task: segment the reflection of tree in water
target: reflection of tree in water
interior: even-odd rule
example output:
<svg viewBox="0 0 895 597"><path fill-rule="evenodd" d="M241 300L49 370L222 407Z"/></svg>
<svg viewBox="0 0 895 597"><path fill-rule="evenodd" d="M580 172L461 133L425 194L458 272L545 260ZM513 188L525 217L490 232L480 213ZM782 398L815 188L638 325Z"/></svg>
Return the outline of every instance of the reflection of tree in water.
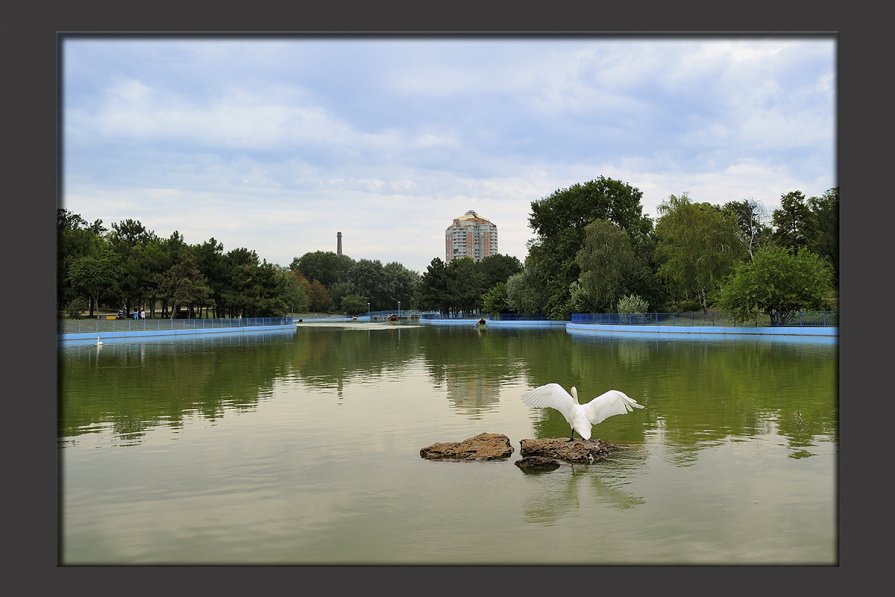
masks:
<svg viewBox="0 0 895 597"><path fill-rule="evenodd" d="M453 327L433 328L431 333L435 340L422 343L423 356L427 370L436 388L443 386L454 409L475 418L482 413L497 407L501 386L505 381L519 379L522 369L524 334L510 330L489 330L487 333L470 326L457 328Z"/></svg>
<svg viewBox="0 0 895 597"><path fill-rule="evenodd" d="M403 329L399 326L372 329L309 327L299 329L294 342L294 351L290 358L293 373L309 385L320 388L335 388L340 394L346 382L358 378L367 380L381 377L398 376L419 353L418 327Z"/></svg>
<svg viewBox="0 0 895 597"><path fill-rule="evenodd" d="M595 435L609 441L641 442L645 431L661 427L668 445L679 448L676 457L683 463L693 461L699 449L731 437L745 437L776 432L786 437L793 448L815 445L818 437L837 436L835 347L823 344L777 342L758 339L729 341L631 339L620 336L577 336L565 347L536 348L526 355L525 362L530 387L558 381L566 387L577 385L582 403L610 388L621 389L647 408L622 417L612 417L595 428ZM543 408L535 425L537 437L558 437L569 431L562 415Z"/></svg>
<svg viewBox="0 0 895 597"><path fill-rule="evenodd" d="M207 337L200 340L176 340L169 343L134 343L106 344L98 353L96 348L65 349L60 352L58 433L60 438L95 432L111 425L114 435L134 442L155 426L181 427L185 416L196 414L211 420L222 417L226 410L253 410L261 397L270 395L274 380L284 375L288 368L292 337L241 335L223 338Z"/></svg>
<svg viewBox="0 0 895 597"><path fill-rule="evenodd" d="M539 484L542 488L525 505L525 517L530 522L553 524L565 515L575 516L581 508L608 507L619 510L626 510L645 503L644 498L633 494L624 487L630 475L643 465L644 456L637 447L626 447L605 460L592 465L564 464L553 472L529 475L530 482Z"/></svg>

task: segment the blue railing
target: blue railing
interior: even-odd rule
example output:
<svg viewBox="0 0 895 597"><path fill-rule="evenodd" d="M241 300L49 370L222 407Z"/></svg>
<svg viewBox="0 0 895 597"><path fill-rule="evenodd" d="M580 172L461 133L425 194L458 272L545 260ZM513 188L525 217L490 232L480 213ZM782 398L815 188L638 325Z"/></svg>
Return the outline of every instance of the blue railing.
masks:
<svg viewBox="0 0 895 597"><path fill-rule="evenodd" d="M736 320L727 314L711 312L706 313L700 312L670 313L638 313L630 314L608 313L575 313L571 315L571 322L606 325L648 325L693 326L719 326L723 327L748 326L771 326L770 322L766 315L760 315L750 321ZM838 313L823 311L804 311L793 315L785 325L790 326L805 326L834 327L838 326Z"/></svg>
<svg viewBox="0 0 895 597"><path fill-rule="evenodd" d="M278 317L248 318L190 319L155 319L135 320L131 319L111 320L102 319L70 320L63 320L59 322L59 333L127 332L136 331L227 328L279 325L294 325L293 318L288 315Z"/></svg>

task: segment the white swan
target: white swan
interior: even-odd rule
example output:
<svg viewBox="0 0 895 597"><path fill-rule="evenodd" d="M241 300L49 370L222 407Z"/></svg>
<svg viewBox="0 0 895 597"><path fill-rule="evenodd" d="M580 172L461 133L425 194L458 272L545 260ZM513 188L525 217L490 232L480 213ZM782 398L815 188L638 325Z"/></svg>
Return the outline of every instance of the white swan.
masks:
<svg viewBox="0 0 895 597"><path fill-rule="evenodd" d="M103 344L103 343L100 337L98 335L96 345L98 346L102 346Z"/></svg>
<svg viewBox="0 0 895 597"><path fill-rule="evenodd" d="M573 441L576 430L584 440L590 439L592 427L611 416L632 412L634 408L645 408L619 390L610 390L594 398L589 402L583 405L578 403L578 397L576 388L572 386L570 395L560 384L550 383L528 391L521 396L522 401L528 406L532 407L553 408L559 411L571 426L572 432L569 441Z"/></svg>

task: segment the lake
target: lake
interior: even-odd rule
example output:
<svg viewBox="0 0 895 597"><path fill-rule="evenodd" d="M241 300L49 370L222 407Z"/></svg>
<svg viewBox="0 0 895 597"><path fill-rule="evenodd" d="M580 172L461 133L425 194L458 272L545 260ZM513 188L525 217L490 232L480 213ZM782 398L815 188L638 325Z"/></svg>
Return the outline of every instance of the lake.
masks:
<svg viewBox="0 0 895 597"><path fill-rule="evenodd" d="M820 340L568 334L565 330L508 329L376 323L300 324L296 332L257 333L59 346L60 563L64 565L122 564L789 564L837 565L838 356L836 342ZM646 407L597 425L592 436L619 446L609 459L590 465L564 465L550 473L524 474L515 464L522 438L569 437L569 426L557 411L525 407L519 397L526 389L551 382L577 387L582 402L615 387ZM450 462L422 460L419 450L436 442L459 441L483 432L507 434L515 450L510 459L485 462Z"/></svg>

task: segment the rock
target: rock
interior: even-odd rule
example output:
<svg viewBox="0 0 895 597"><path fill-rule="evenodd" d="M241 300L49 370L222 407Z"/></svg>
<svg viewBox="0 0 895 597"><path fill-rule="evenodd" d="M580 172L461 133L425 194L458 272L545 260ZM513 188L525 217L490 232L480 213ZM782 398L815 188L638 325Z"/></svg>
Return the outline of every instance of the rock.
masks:
<svg viewBox="0 0 895 597"><path fill-rule="evenodd" d="M617 446L601 440L573 440L553 438L545 439L524 439L520 441L521 453L522 457L535 456L557 459L572 463L589 464L604 459L613 451L618 450Z"/></svg>
<svg viewBox="0 0 895 597"><path fill-rule="evenodd" d="M420 457L431 460L491 460L508 458L514 451L507 436L501 434L483 433L474 437L466 439L460 442L446 442L433 444L420 450Z"/></svg>
<svg viewBox="0 0 895 597"><path fill-rule="evenodd" d="M539 456L531 456L520 459L514 463L514 464L527 474L543 472L548 472L556 469L560 466L559 462L553 459Z"/></svg>

